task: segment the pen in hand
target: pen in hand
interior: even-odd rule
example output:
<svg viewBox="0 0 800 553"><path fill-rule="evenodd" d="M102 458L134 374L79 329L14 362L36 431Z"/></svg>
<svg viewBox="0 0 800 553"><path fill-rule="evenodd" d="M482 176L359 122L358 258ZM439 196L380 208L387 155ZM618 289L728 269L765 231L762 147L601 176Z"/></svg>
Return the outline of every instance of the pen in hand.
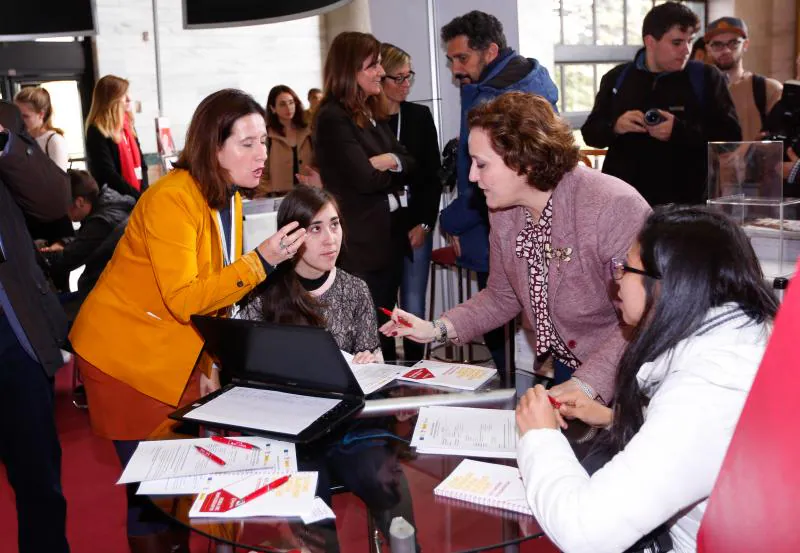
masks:
<svg viewBox="0 0 800 553"><path fill-rule="evenodd" d="M379 310L384 314L391 318L393 314L394 313L390 310L384 307L379 307ZM403 318L399 317L398 322L404 326L405 326L410 328L414 326L409 322Z"/></svg>

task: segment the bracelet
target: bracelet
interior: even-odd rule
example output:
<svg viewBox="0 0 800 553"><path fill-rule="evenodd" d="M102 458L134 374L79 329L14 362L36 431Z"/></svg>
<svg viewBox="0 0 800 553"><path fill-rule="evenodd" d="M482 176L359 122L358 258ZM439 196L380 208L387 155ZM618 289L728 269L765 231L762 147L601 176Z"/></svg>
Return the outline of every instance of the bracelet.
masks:
<svg viewBox="0 0 800 553"><path fill-rule="evenodd" d="M580 388L589 398L594 400L598 396L592 387L576 377L572 377L571 380L575 381Z"/></svg>
<svg viewBox="0 0 800 553"><path fill-rule="evenodd" d="M433 325L434 329L438 331L436 336L434 339L436 342L443 343L447 341L448 333L446 325L440 318L435 320L430 323Z"/></svg>

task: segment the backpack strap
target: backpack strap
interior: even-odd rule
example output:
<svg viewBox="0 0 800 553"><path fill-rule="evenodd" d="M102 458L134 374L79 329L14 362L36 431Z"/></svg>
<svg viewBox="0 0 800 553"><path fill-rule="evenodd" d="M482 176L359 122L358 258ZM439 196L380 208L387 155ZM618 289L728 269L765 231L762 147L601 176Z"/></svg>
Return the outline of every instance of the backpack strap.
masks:
<svg viewBox="0 0 800 553"><path fill-rule="evenodd" d="M47 139L46 141L44 150L46 154L50 157L49 150L49 146L50 142L55 135L57 133L53 132Z"/></svg>
<svg viewBox="0 0 800 553"><path fill-rule="evenodd" d="M630 62L625 65L623 69L617 77L612 92L615 97L617 95L625 79L634 65L634 62Z"/></svg>
<svg viewBox="0 0 800 553"><path fill-rule="evenodd" d="M753 74L752 83L753 95L755 104L760 116L761 122L761 130L766 129L767 123L767 114L766 105L767 101L766 96L766 80L764 76L757 74Z"/></svg>

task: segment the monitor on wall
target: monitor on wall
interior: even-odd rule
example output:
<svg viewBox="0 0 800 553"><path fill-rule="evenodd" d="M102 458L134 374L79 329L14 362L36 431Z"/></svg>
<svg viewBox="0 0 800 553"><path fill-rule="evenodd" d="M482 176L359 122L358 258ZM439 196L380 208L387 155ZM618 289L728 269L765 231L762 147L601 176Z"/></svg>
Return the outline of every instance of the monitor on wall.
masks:
<svg viewBox="0 0 800 553"><path fill-rule="evenodd" d="M184 27L188 29L228 27L285 21L322 14L349 3L353 0L183 0Z"/></svg>
<svg viewBox="0 0 800 553"><path fill-rule="evenodd" d="M9 0L7 7L5 2L0 9L0 41L24 41L42 38L64 36L83 36L95 34L93 6L92 0Z"/></svg>

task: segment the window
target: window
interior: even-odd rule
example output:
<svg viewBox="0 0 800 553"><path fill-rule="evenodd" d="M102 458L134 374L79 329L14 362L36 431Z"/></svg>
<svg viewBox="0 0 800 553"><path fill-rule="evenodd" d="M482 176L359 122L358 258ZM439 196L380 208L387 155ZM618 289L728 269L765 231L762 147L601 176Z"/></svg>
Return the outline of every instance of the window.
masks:
<svg viewBox="0 0 800 553"><path fill-rule="evenodd" d="M560 91L559 110L576 129L582 125L591 110L602 77L616 65L632 60L638 50L642 47L641 30L643 19L650 9L667 0L550 0L560 23L559 35L554 53L554 80ZM685 3L698 15L703 28L706 23L706 1L690 1Z"/></svg>

